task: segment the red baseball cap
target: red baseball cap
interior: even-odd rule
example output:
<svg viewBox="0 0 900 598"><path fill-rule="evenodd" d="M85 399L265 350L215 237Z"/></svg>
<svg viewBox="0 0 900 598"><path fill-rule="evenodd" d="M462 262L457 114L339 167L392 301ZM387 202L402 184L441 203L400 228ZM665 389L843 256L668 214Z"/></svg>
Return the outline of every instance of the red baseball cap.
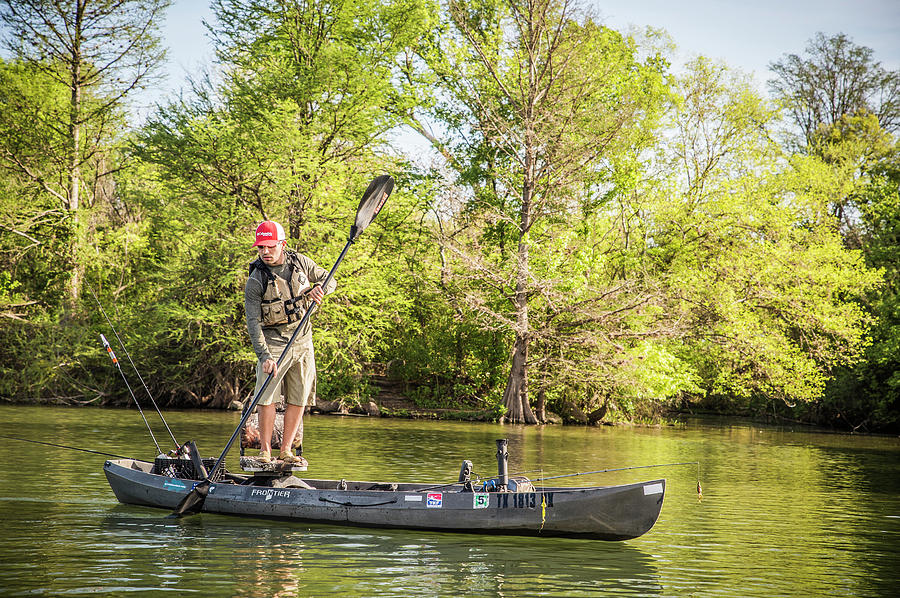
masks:
<svg viewBox="0 0 900 598"><path fill-rule="evenodd" d="M281 225L273 221L264 221L256 228L256 241L253 246L275 246L280 242L286 240L284 229Z"/></svg>

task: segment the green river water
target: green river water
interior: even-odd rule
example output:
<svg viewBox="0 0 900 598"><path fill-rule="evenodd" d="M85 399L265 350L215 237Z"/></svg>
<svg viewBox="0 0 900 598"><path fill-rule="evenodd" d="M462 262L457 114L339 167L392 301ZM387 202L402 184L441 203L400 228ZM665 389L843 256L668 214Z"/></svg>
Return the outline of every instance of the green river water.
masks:
<svg viewBox="0 0 900 598"><path fill-rule="evenodd" d="M666 477L668 485L660 520L647 535L626 543L366 529L202 514L180 519L166 519L166 511L118 504L103 475L104 456L0 438L0 518L0 596L139 595L262 596L895 596L900 595L900 438L853 436L719 420L691 421L682 427L640 428L525 427L491 424L316 416L306 418L305 456L310 460L309 477L404 481L453 482L463 459L471 459L478 475L496 474L495 439L509 438L510 471L539 470L548 475L651 464L699 461L703 496L698 500L696 465L631 470L558 480L559 485L614 484ZM0 406L0 433L148 460L157 452L140 416L135 410ZM164 414L177 440L196 440L204 456L217 457L240 418L236 413L185 411ZM167 450L173 443L155 413L147 413L159 443ZM229 453L228 469L237 470L238 448Z"/></svg>

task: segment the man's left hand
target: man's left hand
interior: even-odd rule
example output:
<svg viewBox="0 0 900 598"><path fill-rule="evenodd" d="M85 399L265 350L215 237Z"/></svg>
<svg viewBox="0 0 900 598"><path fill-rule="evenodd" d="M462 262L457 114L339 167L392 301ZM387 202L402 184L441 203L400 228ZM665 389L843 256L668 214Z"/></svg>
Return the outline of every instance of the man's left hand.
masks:
<svg viewBox="0 0 900 598"><path fill-rule="evenodd" d="M308 297L309 297L318 304L320 304L325 295L324 290L321 285L316 285L308 291Z"/></svg>

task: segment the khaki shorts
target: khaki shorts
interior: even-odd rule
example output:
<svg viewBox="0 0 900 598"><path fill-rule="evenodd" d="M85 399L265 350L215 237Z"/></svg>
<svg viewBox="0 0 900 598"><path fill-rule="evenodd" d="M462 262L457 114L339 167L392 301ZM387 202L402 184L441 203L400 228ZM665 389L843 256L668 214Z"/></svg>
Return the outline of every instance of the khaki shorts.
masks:
<svg viewBox="0 0 900 598"><path fill-rule="evenodd" d="M268 385L264 394L259 400L258 405L269 405L277 401L278 397L283 394L286 403L301 406L305 406L315 394L316 388L316 368L313 348L310 340L303 343L295 342L279 367L277 375ZM258 361L256 369L256 385L254 391L255 397L269 375L262 370L263 361ZM283 351L284 345L269 341L268 346L276 361Z"/></svg>

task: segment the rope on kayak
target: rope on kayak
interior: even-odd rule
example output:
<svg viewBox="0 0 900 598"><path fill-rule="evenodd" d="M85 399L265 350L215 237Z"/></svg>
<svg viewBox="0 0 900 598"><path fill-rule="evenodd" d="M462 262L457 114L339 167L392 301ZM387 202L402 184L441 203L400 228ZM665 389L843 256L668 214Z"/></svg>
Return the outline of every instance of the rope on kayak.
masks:
<svg viewBox="0 0 900 598"><path fill-rule="evenodd" d="M17 437L2 435L0 435L0 438L10 439L56 447L90 453L122 459L129 459L136 460L131 457L127 457L93 450L76 447L46 442L39 441Z"/></svg>
<svg viewBox="0 0 900 598"><path fill-rule="evenodd" d="M368 507L381 506L396 503L398 499L393 499L393 500L375 503L359 504L353 503L348 501L346 502L337 501L322 497L319 498L319 501L334 504L341 506L350 507Z"/></svg>

